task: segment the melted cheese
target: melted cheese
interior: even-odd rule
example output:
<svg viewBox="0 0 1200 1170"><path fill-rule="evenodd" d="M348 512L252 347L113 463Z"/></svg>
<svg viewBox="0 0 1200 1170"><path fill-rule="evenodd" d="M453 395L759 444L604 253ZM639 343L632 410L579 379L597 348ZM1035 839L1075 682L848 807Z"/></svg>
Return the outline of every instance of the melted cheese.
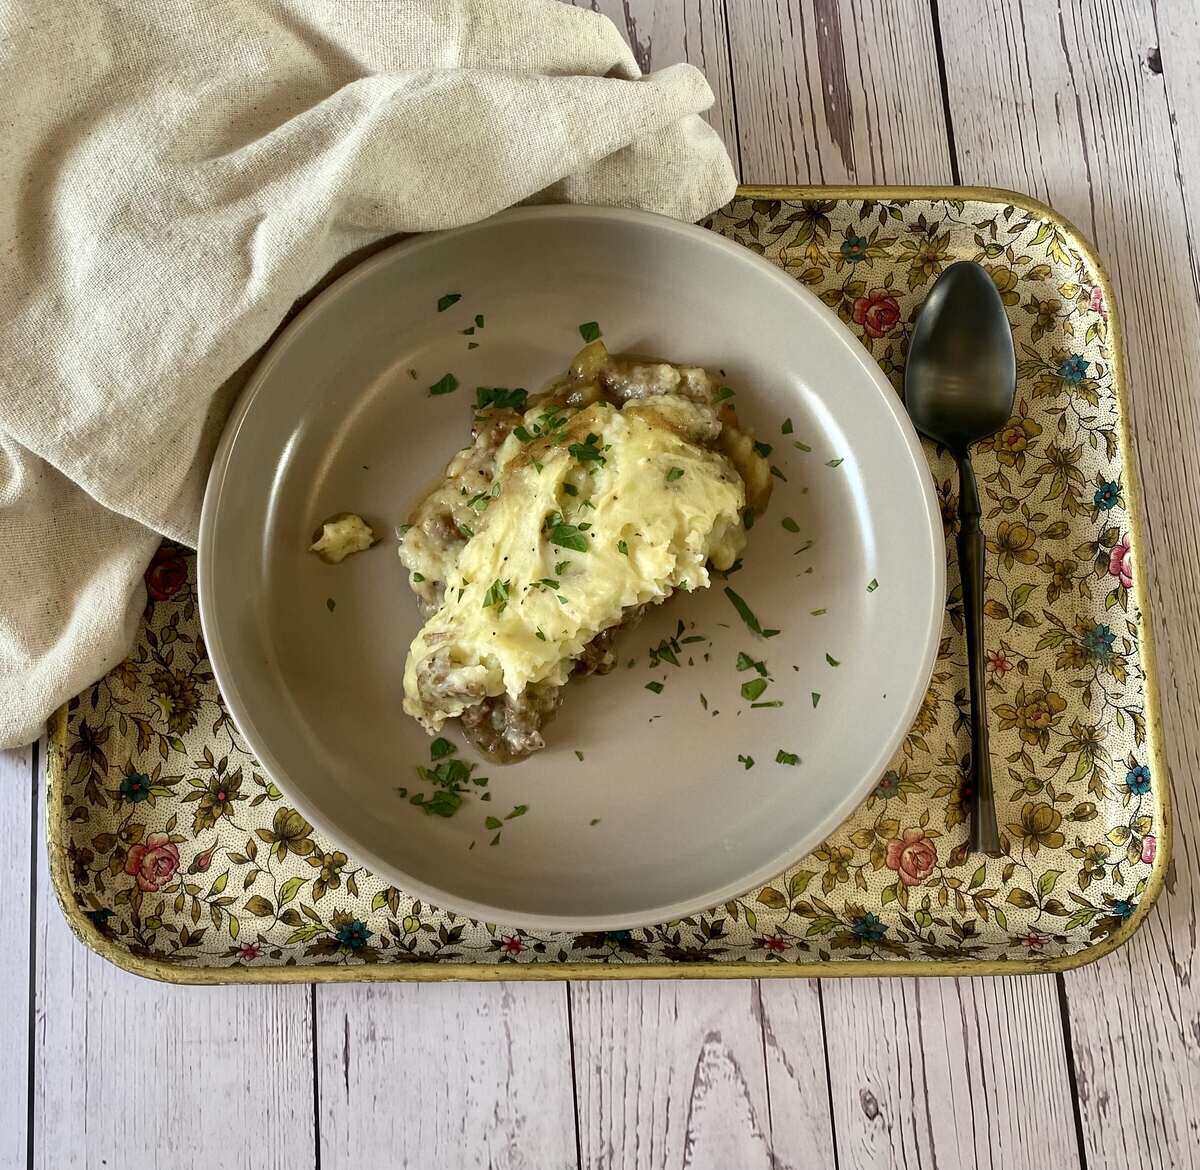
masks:
<svg viewBox="0 0 1200 1170"><path fill-rule="evenodd" d="M671 395L627 404L622 411L605 402L595 403L556 426L539 407L526 414L526 442L514 433L499 450L494 486L474 531L447 577L445 599L413 641L404 673L405 710L433 729L487 696L518 695L531 683L565 683L573 661L596 634L618 623L627 608L664 599L676 588L695 589L709 585L708 561L720 570L730 567L746 544L741 514L746 502L744 483L725 453L700 445L720 433L713 408ZM586 552L563 546L584 543Z"/></svg>

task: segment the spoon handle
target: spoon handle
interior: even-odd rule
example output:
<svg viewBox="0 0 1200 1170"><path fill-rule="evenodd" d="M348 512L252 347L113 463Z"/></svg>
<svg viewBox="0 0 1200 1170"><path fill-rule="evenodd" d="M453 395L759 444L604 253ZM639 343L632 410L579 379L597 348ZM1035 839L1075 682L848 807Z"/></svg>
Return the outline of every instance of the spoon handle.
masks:
<svg viewBox="0 0 1200 1170"><path fill-rule="evenodd" d="M974 852L999 853L1000 844L994 799L986 707L983 625L985 543L979 522L981 511L976 481L969 455L964 452L958 459L960 478L958 556L963 596L970 682L972 747L971 760L971 814L968 846Z"/></svg>

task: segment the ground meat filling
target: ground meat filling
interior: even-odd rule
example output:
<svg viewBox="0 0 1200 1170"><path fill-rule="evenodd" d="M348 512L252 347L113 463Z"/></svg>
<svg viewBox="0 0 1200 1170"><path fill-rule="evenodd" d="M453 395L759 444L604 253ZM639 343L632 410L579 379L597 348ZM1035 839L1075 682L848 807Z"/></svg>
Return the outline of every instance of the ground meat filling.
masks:
<svg viewBox="0 0 1200 1170"><path fill-rule="evenodd" d="M444 583L472 529L469 500L489 488L494 477L496 454L508 435L524 418L516 409L490 407L477 412L472 432L473 443L452 459L443 478L415 509L399 552L424 613L432 613L443 603ZM540 731L556 714L562 700L562 687L549 683L530 685L519 695L482 696L482 681L437 653L422 666L422 688L452 699L479 699L463 711L459 719L467 739L488 757L503 763L519 761L546 745ZM599 340L580 350L566 375L552 382L541 394L530 397L527 406L579 409L602 399L619 408L631 401L674 395L708 406L716 405L719 385L704 368L675 365L633 355L611 355ZM751 458L751 440L737 429L736 415L726 405L712 434L694 435L694 439L723 448L747 484L747 502L760 512L771 489L765 462ZM620 622L600 632L586 645L573 666L573 675L606 674L618 663L614 643L619 632L639 622L647 607L630 608Z"/></svg>

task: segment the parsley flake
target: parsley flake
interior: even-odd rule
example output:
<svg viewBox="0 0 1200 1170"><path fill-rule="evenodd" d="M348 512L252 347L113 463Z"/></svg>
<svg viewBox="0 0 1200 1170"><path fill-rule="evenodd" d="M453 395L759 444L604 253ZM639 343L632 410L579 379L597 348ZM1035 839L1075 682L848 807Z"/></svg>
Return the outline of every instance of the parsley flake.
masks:
<svg viewBox="0 0 1200 1170"><path fill-rule="evenodd" d="M781 522L783 528L792 533L799 533L799 525L792 517L788 516L783 518Z"/></svg>
<svg viewBox="0 0 1200 1170"><path fill-rule="evenodd" d="M681 478L684 474L684 470L679 467L672 467L666 474L666 482L672 482Z"/></svg>
<svg viewBox="0 0 1200 1170"><path fill-rule="evenodd" d="M779 748L776 758L777 763L793 766L799 764L799 756Z"/></svg>
<svg viewBox="0 0 1200 1170"><path fill-rule="evenodd" d="M661 694L663 692L664 686L661 682L655 681L651 681L645 685L645 689L649 690L657 694Z"/></svg>
<svg viewBox="0 0 1200 1170"><path fill-rule="evenodd" d="M759 621L742 597L726 585L724 592L729 599L748 628L754 633L763 637L773 637L781 632L777 629L765 629L760 625Z"/></svg>
<svg viewBox="0 0 1200 1170"><path fill-rule="evenodd" d="M835 659L826 651L825 656L826 662L832 667L836 667L840 665L840 661Z"/></svg>
<svg viewBox="0 0 1200 1170"><path fill-rule="evenodd" d="M844 462L844 457L840 457L835 459L828 461L826 465L832 468L836 468Z"/></svg>
<svg viewBox="0 0 1200 1170"><path fill-rule="evenodd" d="M456 390L459 385L457 378L452 373L448 373L428 388L430 396L438 396L447 394Z"/></svg>
<svg viewBox="0 0 1200 1170"><path fill-rule="evenodd" d="M617 542L617 548L619 553L627 557L629 556L629 549L626 541L622 539Z"/></svg>
<svg viewBox="0 0 1200 1170"><path fill-rule="evenodd" d="M482 608L495 608L498 615L502 613L507 605L510 581L496 579L488 589L482 602Z"/></svg>
<svg viewBox="0 0 1200 1170"><path fill-rule="evenodd" d="M719 403L729 398L733 397L735 392L728 386L721 386L714 397L714 404Z"/></svg>
<svg viewBox="0 0 1200 1170"><path fill-rule="evenodd" d="M874 592L878 588L879 584L877 580L873 578L868 584L866 590L869 593Z"/></svg>
<svg viewBox="0 0 1200 1170"><path fill-rule="evenodd" d="M754 766L755 761L751 756L739 754L737 758L743 764L745 769L748 770Z"/></svg>
<svg viewBox="0 0 1200 1170"><path fill-rule="evenodd" d="M594 462L602 466L607 462L601 450L599 436L594 433L589 433L583 443L576 442L569 445L568 450L571 455L581 463Z"/></svg>
<svg viewBox="0 0 1200 1170"><path fill-rule="evenodd" d="M743 698L750 701L757 700L765 690L768 684L766 679L760 677L748 681L741 686L741 694Z"/></svg>
<svg viewBox="0 0 1200 1170"><path fill-rule="evenodd" d="M789 416L785 420L781 427L781 433L785 435L791 434L793 431L793 426L792 421Z"/></svg>
<svg viewBox="0 0 1200 1170"><path fill-rule="evenodd" d="M437 302L437 312L442 312L454 305L461 299L461 294L457 293L448 293L441 296Z"/></svg>
<svg viewBox="0 0 1200 1170"><path fill-rule="evenodd" d="M601 329L596 321L579 324L578 329L581 336L584 341L589 343L596 340L601 337Z"/></svg>

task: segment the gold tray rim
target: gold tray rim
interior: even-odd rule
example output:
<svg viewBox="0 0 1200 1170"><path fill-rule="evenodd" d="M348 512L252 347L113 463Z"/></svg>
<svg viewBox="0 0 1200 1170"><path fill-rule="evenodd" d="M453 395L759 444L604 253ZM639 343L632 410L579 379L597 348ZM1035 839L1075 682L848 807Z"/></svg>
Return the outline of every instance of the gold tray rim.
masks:
<svg viewBox="0 0 1200 1170"><path fill-rule="evenodd" d="M1018 960L851 959L786 963L736 961L726 962L625 964L547 963L394 963L352 966L334 964L250 967L188 967L136 955L103 935L85 916L71 894L64 837L65 811L60 781L67 726L67 703L54 712L48 724L46 831L50 880L60 907L76 937L92 951L123 970L155 981L185 985L215 985L241 983L297 983L551 980L789 978L916 976L988 976L1066 972L1096 961L1124 945L1141 926L1163 890L1172 850L1173 826L1170 781L1163 752L1157 651L1145 574L1138 574L1133 585L1134 602L1141 613L1148 756L1153 772L1167 782L1154 785L1158 848L1143 896L1134 914L1107 938L1068 956ZM1120 414L1123 472L1134 544L1141 549L1144 530L1144 499L1132 448L1130 402L1119 310L1108 273L1090 241L1072 223L1044 202L1010 189L984 186L854 185L739 185L734 198L789 200L833 199L920 200L960 199L1022 208L1059 227L1095 274L1109 308L1111 365Z"/></svg>

